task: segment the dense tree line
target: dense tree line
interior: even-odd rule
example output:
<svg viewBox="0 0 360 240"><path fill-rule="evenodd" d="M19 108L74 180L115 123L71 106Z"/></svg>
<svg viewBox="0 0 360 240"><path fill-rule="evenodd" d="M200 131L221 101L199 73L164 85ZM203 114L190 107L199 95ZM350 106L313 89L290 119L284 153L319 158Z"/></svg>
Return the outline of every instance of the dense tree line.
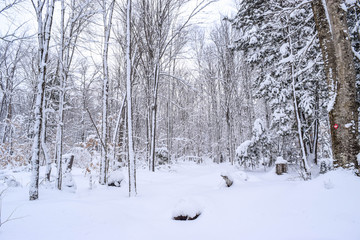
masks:
<svg viewBox="0 0 360 240"><path fill-rule="evenodd" d="M31 6L37 18L31 20L38 32L26 31L25 23L16 23L7 29L1 31L0 42L1 55L0 64L1 73L0 150L2 167L31 166L33 176L30 191L30 199L37 199L39 180L53 181L55 176L57 189L62 189L63 158L68 154L75 154L75 164L98 176L100 184L106 184L112 172L129 165L130 195L136 195L136 168L147 168L154 172L160 163L173 163L180 159L210 159L215 163L228 162L244 167L267 169L273 166L277 157L281 156L300 171L301 176L306 179L317 173L322 159L334 158L334 166L357 169L358 140L359 58L359 1L319 1L242 0L235 16L224 17L209 30L196 25L195 17L213 1L141 0L127 1L101 0L49 0L15 1L2 2L0 13L3 18L10 18L10 13L23 11L25 7ZM39 176L39 166L46 166L46 176Z"/></svg>

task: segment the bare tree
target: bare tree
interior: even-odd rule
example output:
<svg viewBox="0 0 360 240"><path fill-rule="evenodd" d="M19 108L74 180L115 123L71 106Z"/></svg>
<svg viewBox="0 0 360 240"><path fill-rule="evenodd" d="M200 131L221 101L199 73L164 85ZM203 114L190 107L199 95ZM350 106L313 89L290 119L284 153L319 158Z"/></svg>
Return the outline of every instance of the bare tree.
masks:
<svg viewBox="0 0 360 240"><path fill-rule="evenodd" d="M225 118L226 124L227 134L227 149L229 159L232 164L234 164L235 150L233 131L234 126L233 122L234 116L233 110L235 107L235 100L237 93L237 80L235 62L235 50L230 48L233 41L233 35L231 31L231 27L229 23L224 20L219 27L212 33L212 39L216 47L217 52L216 57L218 59L219 65L218 69L219 73L219 80L221 84L223 91L223 102L222 106Z"/></svg>
<svg viewBox="0 0 360 240"><path fill-rule="evenodd" d="M22 42L19 42L19 44L15 44L12 42L4 42L4 45L2 49L3 53L2 57L0 61L0 69L1 67L0 78L1 82L0 85L0 89L2 97L1 99L0 118L0 143L9 142L11 146L11 136L12 134L11 123L13 115L13 102L12 100L15 88L19 83L16 78L16 74L20 60L23 55L22 50Z"/></svg>
<svg viewBox="0 0 360 240"><path fill-rule="evenodd" d="M91 9L91 0L87 0L77 4L75 0L71 0L69 7L70 8L69 17L65 23L66 9L66 4L65 0L61 0L61 13L60 34L58 74L59 72L59 84L58 88L59 98L59 103L57 117L56 144L55 151L57 166L57 188L61 191L62 177L62 163L63 141L64 117L64 111L66 96L66 92L74 55L78 40L82 31L83 31L87 24L89 19L95 12Z"/></svg>
<svg viewBox="0 0 360 240"><path fill-rule="evenodd" d="M22 23L20 26L16 26L15 29L14 29L10 27L4 35L0 36L0 40L2 40L8 42L12 42L23 39L28 38L24 33L22 33L19 35L18 36L18 32L22 29L23 25ZM10 1L2 1L2 3L0 3L0 15L5 15L5 16L10 13L11 15L11 9L15 8L15 7L25 1L23 0L12 0Z"/></svg>
<svg viewBox="0 0 360 240"><path fill-rule="evenodd" d="M134 149L132 123L132 71L131 48L131 0L127 0L126 16L126 82L127 104L127 119L128 141L128 161L129 183L129 196L132 197L136 195L136 161Z"/></svg>
<svg viewBox="0 0 360 240"><path fill-rule="evenodd" d="M35 113L34 133L31 162L32 166L32 173L29 194L29 199L34 200L38 199L39 171L39 162L41 142L41 130L42 114L43 108L42 108L45 89L45 84L47 77L46 73L48 61L49 50L54 7L55 0L38 0L36 4L34 0L31 0L36 13L38 26L38 59L37 64L38 64L36 97L34 115ZM45 15L43 19L43 13L45 10Z"/></svg>
<svg viewBox="0 0 360 240"><path fill-rule="evenodd" d="M112 19L115 1L116 0L112 0L110 4L107 4L107 0L103 0L102 3L103 18L104 32L104 39L103 54L102 58L103 62L103 98L102 103L103 107L102 114L102 141L104 144L101 154L100 175L99 181L101 185L106 184L109 164L108 156L107 155L108 151L107 147L108 139L108 112L109 80L108 56L110 36L112 23Z"/></svg>
<svg viewBox="0 0 360 240"><path fill-rule="evenodd" d="M197 3L188 16L181 22L177 22L176 17L181 7L185 5L188 1L162 0L156 0L148 1L142 0L139 4L139 16L142 21L141 25L143 33L140 44L142 49L144 52L142 61L144 70L144 75L146 79L146 98L148 111L146 124L148 128L147 133L148 138L147 141L148 145L147 150L151 152L148 160L150 170L155 171L156 138L157 130L158 98L158 91L159 89L161 76L164 70L163 62L165 54L169 51L171 45L174 41L184 30L189 24L192 18L214 1L203 0ZM173 31L175 25L175 30Z"/></svg>

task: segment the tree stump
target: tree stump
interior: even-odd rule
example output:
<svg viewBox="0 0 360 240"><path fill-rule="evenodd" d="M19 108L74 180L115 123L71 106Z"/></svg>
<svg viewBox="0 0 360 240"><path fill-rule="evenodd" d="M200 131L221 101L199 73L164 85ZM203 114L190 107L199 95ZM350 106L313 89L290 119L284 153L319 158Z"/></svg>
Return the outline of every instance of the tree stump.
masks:
<svg viewBox="0 0 360 240"><path fill-rule="evenodd" d="M71 173L73 165L74 159L74 155L72 154L68 154L70 155L64 155L63 159L64 163L64 167L65 171L63 174L62 181L63 188L67 190L67 191L74 192L76 191L76 185Z"/></svg>
<svg viewBox="0 0 360 240"><path fill-rule="evenodd" d="M327 166L325 161L321 161L320 166L320 172L318 173L322 174L325 174L327 171Z"/></svg>
<svg viewBox="0 0 360 240"><path fill-rule="evenodd" d="M276 164L276 174L278 175L282 175L283 173L287 173L287 164Z"/></svg>
<svg viewBox="0 0 360 240"><path fill-rule="evenodd" d="M276 167L276 174L279 175L284 174L282 173L287 173L288 171L287 161L285 160L281 157L277 157L277 159L275 163Z"/></svg>
<svg viewBox="0 0 360 240"><path fill-rule="evenodd" d="M73 163L74 159L74 155L71 154L70 156L66 156L65 161L65 171L66 173L70 173L72 170Z"/></svg>
<svg viewBox="0 0 360 240"><path fill-rule="evenodd" d="M227 187L229 187L233 185L233 180L227 176L225 175L221 175L221 177L225 180Z"/></svg>

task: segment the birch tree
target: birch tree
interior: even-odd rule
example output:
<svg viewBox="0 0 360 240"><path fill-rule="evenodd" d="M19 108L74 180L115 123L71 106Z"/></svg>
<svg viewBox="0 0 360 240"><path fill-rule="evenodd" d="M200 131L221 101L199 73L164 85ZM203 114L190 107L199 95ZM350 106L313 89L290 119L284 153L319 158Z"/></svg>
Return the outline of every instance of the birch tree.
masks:
<svg viewBox="0 0 360 240"><path fill-rule="evenodd" d="M126 74L126 83L127 113L128 147L128 164L129 186L129 196L132 197L136 196L137 193L136 188L136 160L135 156L133 139L132 120L132 71L131 48L131 7L132 5L131 0L127 0L126 15Z"/></svg>
<svg viewBox="0 0 360 240"><path fill-rule="evenodd" d="M108 155L107 157L108 147L108 115L109 81L108 53L109 49L110 33L111 33L112 19L115 1L116 0L112 0L110 4L107 4L107 0L103 0L102 3L103 18L104 32L104 42L102 59L103 61L103 88L102 111L102 142L105 144L102 146L101 157L100 172L100 176L99 183L103 185L106 184L109 164Z"/></svg>
<svg viewBox="0 0 360 240"><path fill-rule="evenodd" d="M34 113L35 117L34 130L34 134L32 148L32 156L31 158L32 172L29 193L29 200L37 200L39 196L38 192L39 178L39 162L41 142L41 129L42 115L43 107L42 109L43 100L45 89L45 85L47 77L46 73L47 67L50 43L51 30L53 17L54 7L55 0L39 0L36 2L32 0L33 7L34 7L37 19L38 29L38 49L37 64L38 68L37 77L37 84L35 106Z"/></svg>

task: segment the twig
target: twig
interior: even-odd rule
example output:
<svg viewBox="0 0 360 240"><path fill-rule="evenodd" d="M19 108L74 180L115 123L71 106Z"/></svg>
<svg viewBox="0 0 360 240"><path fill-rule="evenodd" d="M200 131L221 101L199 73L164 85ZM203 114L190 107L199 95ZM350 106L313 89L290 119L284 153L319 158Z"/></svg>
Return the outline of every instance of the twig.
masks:
<svg viewBox="0 0 360 240"><path fill-rule="evenodd" d="M11 221L23 218L23 217L12 218L13 214L14 214L16 210L15 208L3 223L1 219L2 205L2 197L5 192L8 189L6 188L4 189L0 192L0 227L6 223Z"/></svg>
<svg viewBox="0 0 360 240"><path fill-rule="evenodd" d="M89 115L91 121L93 125L96 130L98 137L102 146L105 150L106 152L106 150L105 146L103 142L100 134L97 127L96 126L95 122L94 122L91 114L88 108L86 108L87 111Z"/></svg>

